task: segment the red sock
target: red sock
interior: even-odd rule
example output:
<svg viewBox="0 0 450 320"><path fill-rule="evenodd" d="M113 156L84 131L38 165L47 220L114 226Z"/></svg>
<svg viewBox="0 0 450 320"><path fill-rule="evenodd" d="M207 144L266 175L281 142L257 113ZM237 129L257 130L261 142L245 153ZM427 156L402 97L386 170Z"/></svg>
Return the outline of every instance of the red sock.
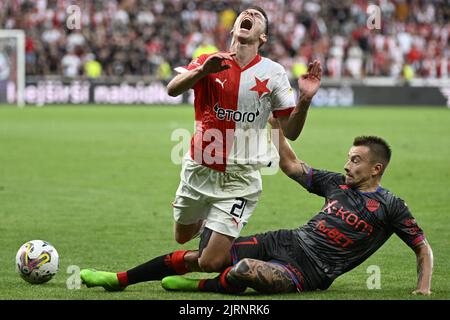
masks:
<svg viewBox="0 0 450 320"><path fill-rule="evenodd" d="M117 275L118 280L121 287L125 287L128 286L128 279L127 272L118 272Z"/></svg>
<svg viewBox="0 0 450 320"><path fill-rule="evenodd" d="M170 262L172 266L172 267L177 274L182 275L188 273L189 271L184 261L184 257L187 252L190 252L187 250L180 250L178 251L174 251L170 257Z"/></svg>
<svg viewBox="0 0 450 320"><path fill-rule="evenodd" d="M234 266L230 266L224 271L220 274L219 279L220 286L228 293L239 293L245 291L245 287L235 287L229 284L226 278L227 275L233 267Z"/></svg>
<svg viewBox="0 0 450 320"><path fill-rule="evenodd" d="M206 291L204 292L208 291L205 287L206 284L208 279L201 279L199 282L198 287L199 291Z"/></svg>

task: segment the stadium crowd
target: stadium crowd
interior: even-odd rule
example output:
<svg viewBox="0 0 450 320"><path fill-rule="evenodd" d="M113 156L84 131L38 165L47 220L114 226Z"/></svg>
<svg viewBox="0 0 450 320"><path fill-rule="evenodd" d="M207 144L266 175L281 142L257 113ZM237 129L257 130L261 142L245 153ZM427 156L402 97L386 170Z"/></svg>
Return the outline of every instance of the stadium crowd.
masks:
<svg viewBox="0 0 450 320"><path fill-rule="evenodd" d="M96 1L78 0L0 0L0 29L24 29L26 33L26 70L29 75L46 75L59 74L68 77L87 76L93 78L100 76L150 75L168 80L174 67L187 64L200 48L226 50L228 46L229 34L238 12L246 6L254 3L249 1L225 0L100 0ZM295 78L306 72L306 62L318 57L322 62L325 76L336 78L345 77L360 78L371 76L447 78L450 70L449 30L450 9L446 0L386 0L374 1L381 10L381 29L369 29L366 24L370 15L366 12L369 0L348 1L344 0L317 1L307 0L261 0L256 3L266 10L270 20L269 41L262 49L263 55L281 63ZM79 5L81 28L70 30L66 22L70 13L66 9L71 5Z"/></svg>

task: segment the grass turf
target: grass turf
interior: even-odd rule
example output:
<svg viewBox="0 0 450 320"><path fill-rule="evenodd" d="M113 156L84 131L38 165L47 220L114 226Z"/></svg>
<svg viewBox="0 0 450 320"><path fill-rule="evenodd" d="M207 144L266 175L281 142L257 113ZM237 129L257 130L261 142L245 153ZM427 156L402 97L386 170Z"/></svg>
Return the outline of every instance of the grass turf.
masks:
<svg viewBox="0 0 450 320"><path fill-rule="evenodd" d="M72 107L18 108L0 107L0 299L334 299L430 299L410 295L416 284L416 263L414 253L394 235L383 247L359 267L337 279L328 290L302 294L290 294L271 296L259 295L250 289L243 297L201 293L177 293L164 291L157 282L139 284L119 293L107 293L102 288L73 290L67 289L67 282L73 283L73 275L67 272L68 266L93 267L99 270L122 271L177 248L196 249L197 241L179 247L173 239L171 202L178 185L180 167L171 162L171 151L178 142L170 140L173 130L180 128L193 129L193 112L191 107L102 107L94 106ZM299 157L314 167L341 171L354 135L373 134L385 137L393 149L393 158L383 180L383 186L405 199L426 235L434 251L435 263L431 299L450 299L450 234L447 229L449 225L450 155L450 110L435 108L374 108L342 108L312 109L300 139L292 144ZM242 235L283 228L294 228L304 223L320 209L323 199L308 193L280 172L276 175L263 177L264 190L255 212ZM21 280L14 270L15 253L23 242L33 239L45 239L56 247L60 256L60 272L51 282L41 285L31 285ZM377 264L381 271L381 290L368 290L366 284L368 278L367 267Z"/></svg>

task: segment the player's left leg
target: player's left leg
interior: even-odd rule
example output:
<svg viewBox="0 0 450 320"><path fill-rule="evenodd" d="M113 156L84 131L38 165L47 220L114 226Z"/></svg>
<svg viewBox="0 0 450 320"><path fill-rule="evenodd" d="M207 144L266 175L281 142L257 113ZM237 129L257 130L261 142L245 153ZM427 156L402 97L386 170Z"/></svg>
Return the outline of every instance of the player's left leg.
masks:
<svg viewBox="0 0 450 320"><path fill-rule="evenodd" d="M226 269L217 277L213 279L207 279L197 280L189 279L179 276L171 276L167 277L162 280L162 285L165 289L172 290L217 292L226 293L235 293L244 291L247 286L264 293L281 293L294 292L298 290L302 291L302 280L298 278L296 270L292 267L296 265L295 258L290 256L293 239L293 235L291 231L287 230L279 230L277 231L264 233L235 239L230 254L232 261L235 265ZM202 235L201 246L208 240L212 230L206 229ZM283 261L273 260L276 257L284 257Z"/></svg>
<svg viewBox="0 0 450 320"><path fill-rule="evenodd" d="M250 287L259 292L267 294L286 293L297 292L297 287L289 271L280 264L247 258L240 261L234 266L228 268L218 276L212 279L190 279L179 276L170 276L163 279L161 283L166 290L187 291L197 291L223 293L240 293L245 291L246 287Z"/></svg>
<svg viewBox="0 0 450 320"><path fill-rule="evenodd" d="M297 288L288 270L282 265L269 262L266 262L254 259L247 258L242 260L232 268L227 275L226 280L231 286L244 285L252 288L259 292L268 294L296 292Z"/></svg>
<svg viewBox="0 0 450 320"><path fill-rule="evenodd" d="M120 272L116 273L112 272L98 271L90 269L85 269L81 270L80 276L83 283L88 287L95 287L100 286L109 291L119 291L130 285L142 282L158 280L171 275L181 275L190 272L200 271L198 264L198 251L174 251L174 252L154 258L125 272Z"/></svg>
<svg viewBox="0 0 450 320"><path fill-rule="evenodd" d="M202 230L201 230L204 225L204 220L200 220L196 222L188 225L175 222L174 231L175 239L179 244L183 244L189 241L194 238L201 233Z"/></svg>
<svg viewBox="0 0 450 320"><path fill-rule="evenodd" d="M200 247L200 255L198 260L198 264L200 268L203 272L219 272L223 271L226 267L231 265L231 254L230 254L234 239L234 237L216 232L217 231L212 231L205 247L203 247L203 239L201 240Z"/></svg>
<svg viewBox="0 0 450 320"><path fill-rule="evenodd" d="M205 272L221 272L226 268L232 264L231 250L235 239L239 237L240 232L247 222L255 209L257 204L259 193L257 193L244 197L223 199L211 198L211 205L208 211L205 227L200 243L199 267Z"/></svg>

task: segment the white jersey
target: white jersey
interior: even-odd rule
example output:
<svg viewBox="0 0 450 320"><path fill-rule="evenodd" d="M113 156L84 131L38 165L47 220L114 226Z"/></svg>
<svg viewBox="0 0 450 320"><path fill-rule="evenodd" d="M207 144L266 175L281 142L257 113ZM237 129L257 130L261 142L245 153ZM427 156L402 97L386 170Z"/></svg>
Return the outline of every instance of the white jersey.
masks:
<svg viewBox="0 0 450 320"><path fill-rule="evenodd" d="M273 165L273 161L278 161L278 154L270 140L270 132L266 131L266 125L271 112L276 117L290 114L295 106L294 94L289 82L286 72L281 65L267 58L257 55L248 65L242 68L234 61L225 60L224 63L229 64L230 68L221 72L207 75L196 83L194 87L195 100L194 104L195 110L196 130L191 142L191 149L190 156L196 162L219 171L232 171L245 169L252 170ZM177 68L178 73L194 69L205 62L209 55L202 55L187 66Z"/></svg>

